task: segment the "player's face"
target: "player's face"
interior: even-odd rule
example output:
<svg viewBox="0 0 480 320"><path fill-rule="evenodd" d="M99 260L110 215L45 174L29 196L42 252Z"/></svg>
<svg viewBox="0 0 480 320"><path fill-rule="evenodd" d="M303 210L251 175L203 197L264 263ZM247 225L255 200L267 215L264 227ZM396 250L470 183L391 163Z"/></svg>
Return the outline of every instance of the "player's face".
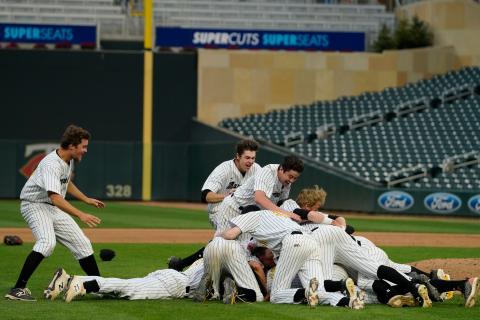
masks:
<svg viewBox="0 0 480 320"><path fill-rule="evenodd" d="M300 175L300 173L294 170L292 170L284 171L281 167L278 171L278 178L280 182L281 182L283 186L287 186L293 183L297 180Z"/></svg>
<svg viewBox="0 0 480 320"><path fill-rule="evenodd" d="M70 145L71 155L72 153L72 158L77 161L81 161L84 154L87 153L88 145L88 140L86 139L82 139L80 144L79 144L76 146Z"/></svg>
<svg viewBox="0 0 480 320"><path fill-rule="evenodd" d="M269 269L275 266L274 257L273 252L269 249L267 249L264 255L259 257L258 258L263 265L267 268Z"/></svg>
<svg viewBox="0 0 480 320"><path fill-rule="evenodd" d="M246 150L241 154L243 155L236 155L236 161L238 168L241 172L247 172L252 166L255 162L256 156L256 151L252 151Z"/></svg>

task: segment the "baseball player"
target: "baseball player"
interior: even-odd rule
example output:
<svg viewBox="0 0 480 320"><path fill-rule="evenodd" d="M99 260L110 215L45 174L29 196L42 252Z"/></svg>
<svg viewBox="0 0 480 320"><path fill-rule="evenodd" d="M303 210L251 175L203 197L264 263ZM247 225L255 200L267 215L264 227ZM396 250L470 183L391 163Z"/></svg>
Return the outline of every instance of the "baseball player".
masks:
<svg viewBox="0 0 480 320"><path fill-rule="evenodd" d="M412 278L413 281L424 284L428 289L428 294L436 301L441 301L440 294L445 292L454 291L459 291L463 294L465 301L464 306L470 308L474 306L477 293L480 292L480 283L477 277L471 277L464 280L446 280L435 278L429 279L426 273L412 266L396 263L389 259L388 255L367 238L360 236L355 236L354 238L364 251L381 264L387 265L401 272L405 273ZM365 290L374 292L380 302L395 307L410 306L415 305L412 295L405 295L406 292L397 286L393 285L389 282L372 278L359 274L358 279L358 286Z"/></svg>
<svg viewBox="0 0 480 320"><path fill-rule="evenodd" d="M319 302L328 303L335 306L344 298L340 293L326 292L323 285L323 279L319 249L314 239L298 224L291 220L290 216L282 213L268 210L250 212L231 219L232 228L226 230L220 234L225 239L230 240L237 239L241 233L249 233L258 243L271 249L277 261L275 275L272 285L270 300L273 303L300 303L306 300L311 307L315 307ZM363 305L355 294L347 304L356 309L362 309ZM294 289L289 288L296 274L298 274L304 288ZM310 213L310 219L314 220L314 213ZM306 219L306 215L301 217Z"/></svg>
<svg viewBox="0 0 480 320"><path fill-rule="evenodd" d="M370 279L386 280L398 285L398 287L406 293L409 292L420 302L422 307L431 307L432 303L428 295L427 288L421 284L416 284L410 280L407 276L388 265L376 260L369 252L357 244L355 240L341 228L335 227L335 221L324 214L324 218L320 224L316 223L309 223L302 225L308 230L312 231L312 236L320 246L322 251L323 271L325 279L332 279L333 273L333 264L337 263L357 271L360 275ZM305 190L309 197L298 197L297 200L300 207L307 210L317 209L325 204L326 192L317 188L317 191ZM293 206L288 209L293 209Z"/></svg>
<svg viewBox="0 0 480 320"><path fill-rule="evenodd" d="M4 296L11 300L36 301L26 286L29 279L44 258L52 254L57 240L69 249L87 275L100 275L93 251L91 243L71 216L75 216L91 228L97 226L101 221L98 217L81 211L64 199L67 192L78 199L97 208L101 208L105 206L103 202L87 197L77 188L71 180L71 176L74 168L74 161L81 161L87 150L90 137L89 132L75 125L69 125L63 135L60 148L53 151L44 158L27 181L20 194L21 204L21 214L31 229L36 241L32 251L27 257L15 286ZM48 298L50 289L48 287L44 293Z"/></svg>
<svg viewBox="0 0 480 320"><path fill-rule="evenodd" d="M258 149L258 145L254 140L240 140L236 146L236 153L234 159L225 161L218 165L211 173L206 180L201 190L201 201L208 204L209 221L215 228L214 217L218 210L220 205L224 198L232 193L249 178L253 176L261 168L256 162L256 154ZM201 248L200 250L189 256L183 259L173 256L169 258L168 263L169 268L179 271L188 266L196 260L202 257L204 248Z"/></svg>
<svg viewBox="0 0 480 320"><path fill-rule="evenodd" d="M250 302L263 301L264 297L253 272L249 264L246 252L241 246L238 241L228 240L220 237L216 237L205 247L204 258L205 273L211 282L212 288L214 293L211 299L223 298L224 303L231 304L236 302L234 295L244 301ZM223 280L223 286L226 292L222 296L221 284L223 274L230 274L229 278ZM232 280L236 282L236 288L232 284Z"/></svg>
<svg viewBox="0 0 480 320"><path fill-rule="evenodd" d="M161 299L182 298L187 298L194 292L198 284L203 273L203 259L199 259L189 268L184 272L180 272L170 269L157 270L142 278L121 279L117 278L105 278L97 276L70 276L62 269L57 270L52 280L49 285L52 289L52 296L57 297L60 293L65 292L65 302L69 303L74 299L85 295L88 293L97 293L111 297L125 298L129 300Z"/></svg>
<svg viewBox="0 0 480 320"><path fill-rule="evenodd" d="M281 164L270 164L263 167L252 177L251 177L234 192L231 196L227 197L223 200L215 217L215 222L218 233L230 228L229 220L241 213L242 208L251 205L257 205L264 209L282 213L297 221L302 221L299 216L291 212L284 210L277 206L278 203L288 198L291 186L299 177L304 168L303 161L295 156L286 156Z"/></svg>

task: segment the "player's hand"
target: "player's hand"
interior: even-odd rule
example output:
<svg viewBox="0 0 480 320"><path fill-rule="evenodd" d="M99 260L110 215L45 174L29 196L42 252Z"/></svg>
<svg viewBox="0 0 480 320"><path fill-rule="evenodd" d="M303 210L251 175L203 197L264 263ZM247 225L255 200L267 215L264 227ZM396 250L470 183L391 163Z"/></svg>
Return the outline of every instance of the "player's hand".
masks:
<svg viewBox="0 0 480 320"><path fill-rule="evenodd" d="M333 220L331 224L331 225L336 226L342 228L346 227L340 222L336 220Z"/></svg>
<svg viewBox="0 0 480 320"><path fill-rule="evenodd" d="M89 197L86 201L86 203L93 206L97 208L104 208L105 206L105 204L103 202L96 199L90 198Z"/></svg>
<svg viewBox="0 0 480 320"><path fill-rule="evenodd" d="M299 223L303 221L301 217L298 214L292 213L291 212L290 217L291 219Z"/></svg>
<svg viewBox="0 0 480 320"><path fill-rule="evenodd" d="M233 194L236 190L236 188L231 188L233 189L228 189L226 193L226 196Z"/></svg>
<svg viewBox="0 0 480 320"><path fill-rule="evenodd" d="M93 215L87 214L86 213L80 216L79 215L80 220L86 224L90 227L95 227L99 224L101 223L101 219Z"/></svg>

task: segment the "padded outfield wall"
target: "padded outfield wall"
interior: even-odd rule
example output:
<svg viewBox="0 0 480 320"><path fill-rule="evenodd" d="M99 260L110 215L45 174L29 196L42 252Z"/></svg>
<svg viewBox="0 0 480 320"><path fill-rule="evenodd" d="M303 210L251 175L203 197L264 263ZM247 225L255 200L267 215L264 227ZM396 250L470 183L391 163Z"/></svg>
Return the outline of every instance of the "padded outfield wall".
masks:
<svg viewBox="0 0 480 320"><path fill-rule="evenodd" d="M69 123L74 122L90 130L93 136L88 154L77 168L75 181L81 189L91 196L109 200L141 199L141 137L143 65L141 52L109 52L0 50L2 125L0 129L0 198L17 198L29 172L46 152L56 147L64 127ZM199 201L201 187L206 177L217 164L233 156L235 143L240 137L192 120L196 112L197 82L196 76L197 62L195 54L155 53L154 90L152 200ZM370 185L342 175L326 165L305 159L307 164L303 176L294 186L292 194L296 194L301 188L317 184L329 192L327 209L380 212L435 214L424 206L425 197L435 192L427 190L410 193L410 199L399 193L381 196L385 192L396 191ZM288 151L265 143L258 155L259 164L278 163ZM455 193L461 203L451 212L436 214L465 215L479 215L468 207L468 201L477 194ZM379 206L379 200L387 197L391 206L389 211ZM450 199L439 202L440 206L448 209Z"/></svg>

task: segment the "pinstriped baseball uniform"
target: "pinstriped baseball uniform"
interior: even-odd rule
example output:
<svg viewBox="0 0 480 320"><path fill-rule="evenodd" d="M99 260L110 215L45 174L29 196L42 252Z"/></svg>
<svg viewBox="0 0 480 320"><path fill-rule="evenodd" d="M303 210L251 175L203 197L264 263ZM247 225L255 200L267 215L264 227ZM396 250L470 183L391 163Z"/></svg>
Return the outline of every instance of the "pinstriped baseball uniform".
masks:
<svg viewBox="0 0 480 320"><path fill-rule="evenodd" d="M40 253L46 257L50 256L54 249L57 240L71 251L77 260L84 258L93 254L93 250L89 240L71 216L54 206L48 196L48 192L53 192L58 194L65 198L73 169L74 161L70 160L68 164L60 158L55 150L48 154L39 164L37 168L28 180L22 190L20 195L21 203L21 214L31 229L36 241L33 250Z"/></svg>
<svg viewBox="0 0 480 320"><path fill-rule="evenodd" d="M403 275L410 280L412 279L405 274L411 272L411 266L403 264L396 263L389 259L388 255L383 250L378 247L372 242L366 238L361 236L355 236L355 239L360 242L360 246L366 253L380 264L389 266L395 269ZM363 274L359 273L357 282L359 287L364 290L372 291L372 286L373 282L378 279L375 277L369 277ZM395 285L388 281L384 280L391 285Z"/></svg>
<svg viewBox="0 0 480 320"><path fill-rule="evenodd" d="M220 290L220 277L222 272L226 271L230 273L238 286L247 289L255 290L257 301L263 301L263 295L256 280L255 276L247 261L247 257L245 249L241 247L240 243L235 240L227 240L220 237L216 237L205 247L204 256L205 271L209 273L213 282L214 296L213 298L218 298Z"/></svg>
<svg viewBox="0 0 480 320"><path fill-rule="evenodd" d="M159 299L165 299L189 297L197 287L203 274L203 259L199 259L186 270L182 273L172 269L164 269L155 271L142 278L121 279L117 278L107 278L95 276L78 276L83 282L96 280L100 289L98 293L105 294L114 294L120 298L126 298L130 300ZM185 290L188 286L190 291Z"/></svg>
<svg viewBox="0 0 480 320"><path fill-rule="evenodd" d="M223 200L216 219L217 230L220 232L230 228L229 220L241 213L240 206L244 207L249 205L256 204L255 199L255 191L259 190L265 192L266 196L274 203L278 203L279 200L288 198L290 190L290 185L284 187L279 180L277 175L279 164L270 164L263 167L253 176L248 179L229 197L227 197Z"/></svg>
<svg viewBox="0 0 480 320"><path fill-rule="evenodd" d="M243 175L236 166L234 160L230 160L223 162L215 168L207 178L201 190L205 190L207 189L213 192L223 194L227 193L230 189L236 189L243 184L246 180L254 175L261 167L256 163L253 164L247 172ZM209 203L208 206L209 220L215 228L214 216L218 212L221 202L216 203Z"/></svg>
<svg viewBox="0 0 480 320"><path fill-rule="evenodd" d="M287 216L280 213L267 210L252 212L236 217L231 220L231 225L239 227L242 233L249 233L259 244L271 249L277 261L275 271L275 275L272 283L271 300L272 303L294 303L294 296L298 289L291 289L292 282L297 272L303 287L307 287L311 278L316 277L319 282L318 294L319 294L319 303L336 305L342 296L337 293L329 293L325 292L323 285L324 278L322 272L320 256L317 244L306 229L302 231L302 227L293 221Z"/></svg>

